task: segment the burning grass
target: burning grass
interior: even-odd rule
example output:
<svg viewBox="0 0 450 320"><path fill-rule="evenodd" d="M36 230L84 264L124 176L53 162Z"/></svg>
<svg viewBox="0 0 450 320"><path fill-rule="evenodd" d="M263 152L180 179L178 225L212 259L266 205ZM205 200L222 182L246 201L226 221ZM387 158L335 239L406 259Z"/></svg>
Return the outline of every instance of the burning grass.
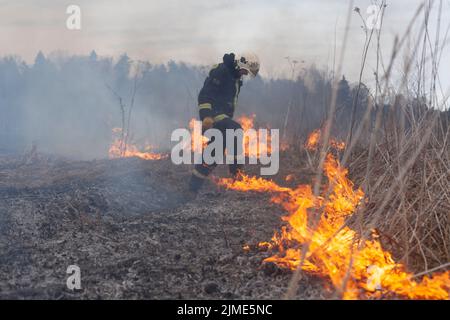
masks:
<svg viewBox="0 0 450 320"><path fill-rule="evenodd" d="M267 155L272 153L272 138L270 134L267 135L267 139L262 139L261 135L258 130L256 136L249 136L245 138L243 142L244 144L245 156L249 157L258 158L263 154ZM245 131L251 129L257 130L255 126L255 122L256 114L249 115L251 116L243 115L236 119L238 123L241 124L243 130ZM266 129L271 130L267 125Z"/></svg>
<svg viewBox="0 0 450 320"><path fill-rule="evenodd" d="M111 159L118 158L126 158L135 157L140 158L146 160L158 160L163 159L168 157L168 155L160 153L154 152L155 147L150 144L145 144L144 148L140 148L136 145L132 143L127 142L127 140L122 133L122 128L114 128L113 130L114 138L109 149L109 156Z"/></svg>
<svg viewBox="0 0 450 320"><path fill-rule="evenodd" d="M258 130L259 129L255 122L256 114L249 115L251 116L242 115L235 120L241 125L244 132L250 129L255 130L254 135L250 134L244 135L243 145L245 154L246 157L259 159L263 155L270 155L272 152L272 138L269 130L267 137L263 137ZM189 127L191 134L191 150L194 152L201 153L208 143L208 138L202 135L201 130L201 122L192 117L189 123ZM286 151L289 147L286 143L282 143L278 148L282 151ZM266 126L265 129L270 130L270 126ZM200 123L199 124L197 129L196 122Z"/></svg>
<svg viewBox="0 0 450 320"><path fill-rule="evenodd" d="M367 202L364 206L363 217L356 223L360 229L376 228L384 245L391 248L396 257L411 270L419 274L428 273L432 270L449 268L450 262L450 225L449 221L450 201L450 172L448 166L450 155L450 149L447 141L433 134L422 150L417 151L417 146L420 140L420 135L412 133L405 137L401 146L395 142L392 136L385 142L377 145L377 151L371 158L369 175L367 171L369 155L368 150L361 149L354 152L347 163L353 177L358 183L367 185ZM416 159L402 179L398 179L407 163L414 158Z"/></svg>
<svg viewBox="0 0 450 320"><path fill-rule="evenodd" d="M189 166L174 166L169 159L148 161L137 158L128 158L85 161L51 158L39 153L38 159L28 164L22 163L21 157L4 158L0 155L0 212L0 250L2 257L0 264L0 298L14 299L276 299L281 296L290 276L288 272L283 272L276 277L267 275L260 263L270 252L243 252L242 245L247 241L270 238L271 232L280 224L276 206L267 205L266 197L261 194L243 194L219 192L210 182L196 200L185 202L182 193L191 174ZM327 297L320 280L304 278L298 293L298 299L323 299ZM71 292L66 286L66 267L76 262L82 270L82 291ZM219 166L214 173L227 175L226 166Z"/></svg>
<svg viewBox="0 0 450 320"><path fill-rule="evenodd" d="M260 246L272 249L277 252L264 261L274 263L281 267L294 270L298 268L329 279L337 290L342 292L343 299L374 298L393 296L414 299L448 299L450 286L449 272L437 273L430 277L426 276L420 281L415 279L413 273L407 272L404 264L396 262L390 252L384 249L374 229L372 236L367 239L347 225L347 218L351 217L363 203L368 201L361 188L355 188L353 183L347 176L348 170L342 167L336 157L329 153L326 158L323 171L328 179L328 185L324 186L320 195L315 196L310 185L301 185L294 188L283 187L272 181L261 178L242 176L241 180L222 179L217 183L230 189L241 191L254 191L272 194L271 202L281 205L289 214L282 219L289 224L274 235L270 242L260 243ZM317 146L320 135L318 131L314 131L307 141L306 148ZM303 244L309 244L309 249L303 258ZM310 223L318 218L318 224ZM338 148L341 143L334 143Z"/></svg>

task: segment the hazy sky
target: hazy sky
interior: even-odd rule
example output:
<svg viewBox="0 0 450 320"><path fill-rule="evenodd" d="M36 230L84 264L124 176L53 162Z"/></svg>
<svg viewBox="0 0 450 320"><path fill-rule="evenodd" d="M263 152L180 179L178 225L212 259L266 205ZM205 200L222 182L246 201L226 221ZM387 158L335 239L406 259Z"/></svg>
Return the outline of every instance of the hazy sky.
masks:
<svg viewBox="0 0 450 320"><path fill-rule="evenodd" d="M30 63L40 49L46 54L55 51L80 54L87 54L94 48L99 55L117 56L126 51L131 58L162 62L172 59L199 64L213 64L227 51L253 51L261 57L263 75L277 76L288 71L286 55L309 64L314 63L321 67L327 65L332 68L335 37L338 52L341 45L349 2L344 0L138 0L0 0L0 55L17 54ZM386 9L382 39L382 46L385 58L388 59L395 34L402 34L421 1L417 0L390 0ZM364 39L361 18L353 11L344 69L350 79L356 82ZM81 30L67 30L66 25L66 9L71 3L81 7ZM447 46L441 60L441 78L445 91L450 85L450 51ZM443 0L443 10L441 26L441 40L450 24L450 0ZM362 17L367 17L366 9L373 2L369 0L355 0L353 5L361 8ZM365 78L369 79L373 73L374 55L369 55L368 67ZM434 38L434 22L429 34ZM434 9L438 8L439 0L435 0ZM423 21L422 16L417 25Z"/></svg>

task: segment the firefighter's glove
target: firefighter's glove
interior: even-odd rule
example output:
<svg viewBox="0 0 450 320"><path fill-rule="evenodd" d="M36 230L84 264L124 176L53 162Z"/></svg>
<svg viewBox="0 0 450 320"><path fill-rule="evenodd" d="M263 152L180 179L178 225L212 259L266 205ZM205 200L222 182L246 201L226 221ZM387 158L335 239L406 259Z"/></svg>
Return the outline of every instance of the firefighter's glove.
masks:
<svg viewBox="0 0 450 320"><path fill-rule="evenodd" d="M213 127L214 121L212 117L205 117L202 122L202 128L203 132Z"/></svg>

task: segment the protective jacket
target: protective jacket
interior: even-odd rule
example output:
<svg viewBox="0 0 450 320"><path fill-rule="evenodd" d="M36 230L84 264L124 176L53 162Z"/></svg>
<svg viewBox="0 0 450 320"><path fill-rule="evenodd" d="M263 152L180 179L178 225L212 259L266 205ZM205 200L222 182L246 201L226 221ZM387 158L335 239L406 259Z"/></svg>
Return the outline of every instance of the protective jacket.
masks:
<svg viewBox="0 0 450 320"><path fill-rule="evenodd" d="M229 54L225 54L223 58L223 62L213 67L210 71L199 94L198 99L200 120L202 120L206 117L212 117L216 122L224 119L233 117L238 97L242 83L241 77L239 73L239 68L236 63L234 53Z"/></svg>

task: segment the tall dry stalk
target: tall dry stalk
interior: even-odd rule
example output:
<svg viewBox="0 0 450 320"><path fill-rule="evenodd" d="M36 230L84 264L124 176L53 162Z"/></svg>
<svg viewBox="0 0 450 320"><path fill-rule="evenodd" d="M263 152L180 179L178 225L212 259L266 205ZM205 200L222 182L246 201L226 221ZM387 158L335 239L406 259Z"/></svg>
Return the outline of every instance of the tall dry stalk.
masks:
<svg viewBox="0 0 450 320"><path fill-rule="evenodd" d="M442 0L437 9L438 24L433 45L429 33L430 14L435 1L424 1L418 8L402 36L395 39L388 63L383 62L380 41L382 29L376 31L376 53L375 92L367 102L367 106L360 122L354 126L357 99L353 100L350 127L345 151L340 164L349 167L353 179L358 183L365 193L367 201L359 206L353 218L348 220L341 228L349 224L359 231L359 239L352 239L357 241L369 238L372 230L377 230L383 243L409 268L418 271L415 276L421 276L436 270L448 269L450 264L450 226L448 213L450 209L450 135L449 116L441 111L447 108L447 100L439 83L439 64L447 39L448 31L442 39L440 33ZM322 145L313 192L318 195L322 179L323 162L328 146L336 102L337 83L334 82L327 120L324 127ZM394 68L405 45L413 36L413 30L423 13L423 19L412 48L406 55L402 76L397 87L393 87ZM305 257L310 249L307 242L302 249L301 260L290 281L285 298L293 298L297 290ZM366 32L366 40L363 51L359 84L356 91L357 96L362 84L362 77L372 36ZM341 287L337 288L336 295L341 296L345 291L354 260L350 257L346 275ZM310 223L313 230L322 212L315 212ZM414 72L418 75L414 96L410 90ZM385 1L380 1L380 11L383 19ZM341 73L343 50L337 74ZM438 99L438 87L443 99ZM414 67L414 63L418 58L420 63ZM430 91L426 96L425 87Z"/></svg>

